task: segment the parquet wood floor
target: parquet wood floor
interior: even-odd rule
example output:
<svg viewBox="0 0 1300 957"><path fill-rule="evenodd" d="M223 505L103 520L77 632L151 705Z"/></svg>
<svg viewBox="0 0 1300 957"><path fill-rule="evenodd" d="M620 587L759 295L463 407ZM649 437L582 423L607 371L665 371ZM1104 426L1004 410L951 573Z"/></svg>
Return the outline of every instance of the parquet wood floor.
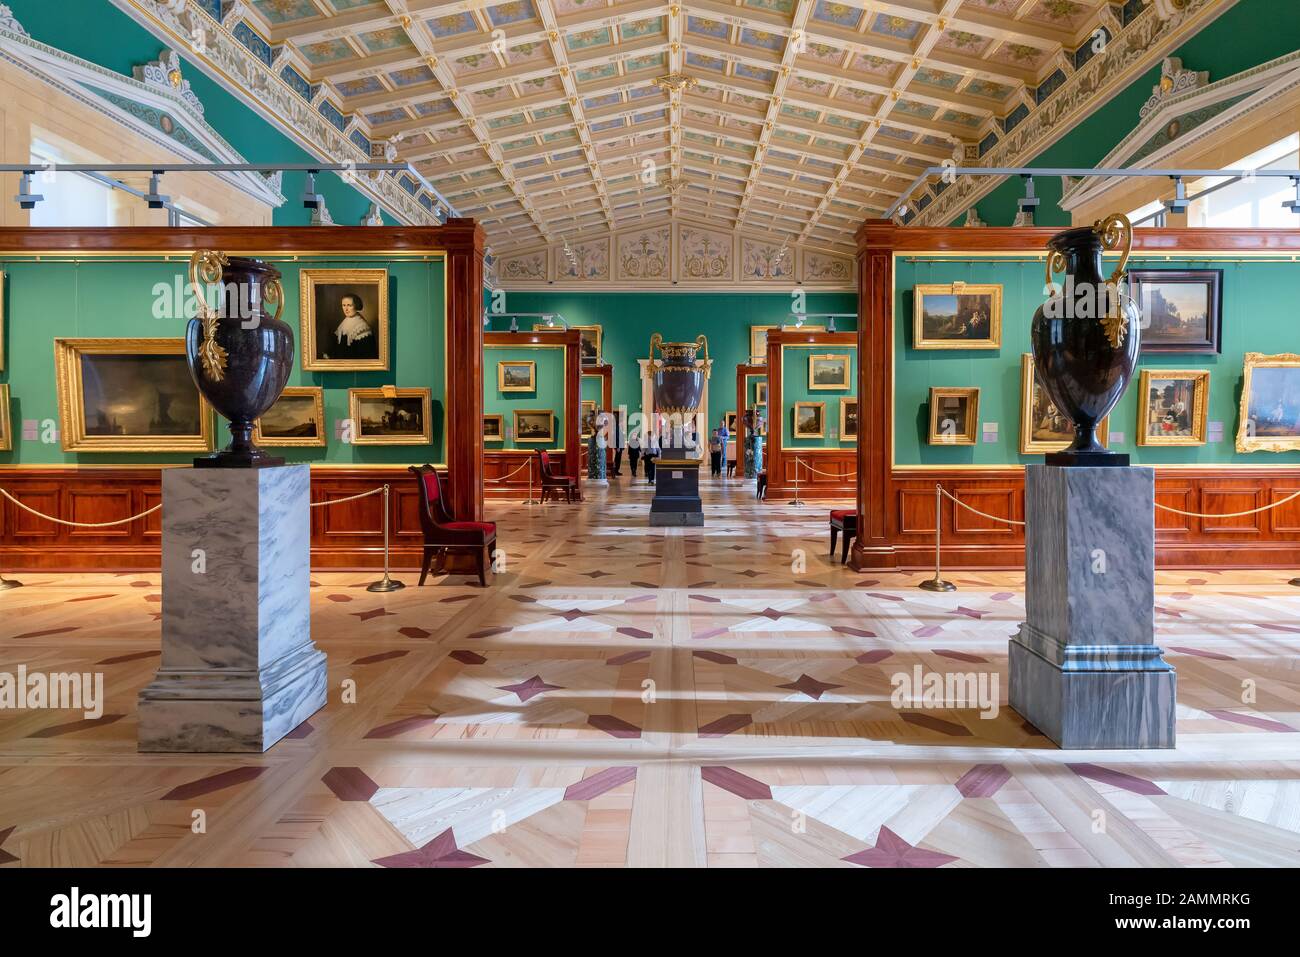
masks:
<svg viewBox="0 0 1300 957"><path fill-rule="evenodd" d="M741 481L708 485L705 529L648 529L649 489L622 478L581 505L491 505L508 565L488 591L461 577L440 579L385 596L364 591L373 573L317 573L312 591L314 637L329 657L330 703L291 737L260 756L137 754L135 698L159 665L160 585L155 575L23 575L26 587L0 594L0 670L103 672L107 699L101 719L88 721L78 712L0 710L0 866L940 866L1300 866L1300 593L1278 572L1161 572L1158 577L1159 639L1178 671L1178 747L1170 751L1060 752L1005 705L1007 640L1023 615L1022 575L954 571L958 592L934 595L914 587L926 574L855 574L828 558L827 506L759 506ZM995 678L1001 707L990 717L974 707L891 702L895 676L917 668Z"/></svg>

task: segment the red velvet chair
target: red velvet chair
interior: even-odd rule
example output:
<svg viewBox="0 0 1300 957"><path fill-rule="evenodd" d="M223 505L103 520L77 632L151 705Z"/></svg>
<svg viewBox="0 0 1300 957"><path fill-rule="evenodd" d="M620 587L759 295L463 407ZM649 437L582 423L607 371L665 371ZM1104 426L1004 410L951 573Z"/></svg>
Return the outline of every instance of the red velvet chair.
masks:
<svg viewBox="0 0 1300 957"><path fill-rule="evenodd" d="M855 509L840 509L830 511L830 532L831 536L830 555L834 558L837 535L843 531L841 562L845 564L852 540L856 537L857 527L857 513Z"/></svg>
<svg viewBox="0 0 1300 957"><path fill-rule="evenodd" d="M576 478L566 475L559 475L552 473L548 451L538 449L537 453L539 458L539 469L541 477L542 495L542 503L546 502L551 495L557 496L563 491L566 502L581 501L581 494Z"/></svg>
<svg viewBox="0 0 1300 957"><path fill-rule="evenodd" d="M446 551L475 554L478 575L481 585L487 587L493 551L496 541L496 525L490 522L456 521L449 513L441 486L441 480L431 465L408 467L417 479L421 503L420 518L423 534L423 555L419 585L424 585L436 554L439 560L435 575L441 572Z"/></svg>

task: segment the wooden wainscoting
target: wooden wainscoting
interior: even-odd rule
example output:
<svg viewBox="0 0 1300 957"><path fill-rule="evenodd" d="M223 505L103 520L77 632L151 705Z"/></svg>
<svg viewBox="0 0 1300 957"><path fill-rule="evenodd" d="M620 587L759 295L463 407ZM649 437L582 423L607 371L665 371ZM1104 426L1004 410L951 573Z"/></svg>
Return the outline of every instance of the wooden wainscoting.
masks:
<svg viewBox="0 0 1300 957"><path fill-rule="evenodd" d="M536 452L529 450L487 450L485 454L484 467L485 482L484 497L491 500L514 500L522 502L528 497L531 477L532 498L540 499L541 482ZM554 474L572 474L566 451L551 451L550 455L551 469ZM532 463L531 468L523 466L528 462Z"/></svg>
<svg viewBox="0 0 1300 957"><path fill-rule="evenodd" d="M19 570L88 571L92 570L153 571L160 568L161 512L120 526L102 529L69 528L36 517L5 500L0 511L0 572ZM161 502L161 468L63 468L0 469L0 484L24 503L44 513L73 521L92 523L114 521L148 510ZM419 520L419 497L415 479L404 468L388 467L312 468L312 502L341 499L389 484L390 559L394 568L419 568L422 538ZM312 562L313 568L381 568L383 563L382 494L311 510Z"/></svg>
<svg viewBox="0 0 1300 957"><path fill-rule="evenodd" d="M770 501L788 501L795 498L796 488L800 499L828 500L839 499L854 499L857 487L857 452L855 448L833 449L810 449L796 448L783 450L767 464L768 480L765 498Z"/></svg>
<svg viewBox="0 0 1300 957"><path fill-rule="evenodd" d="M934 562L935 486L937 482L963 503L991 515L1024 521L1024 483L1021 469L998 470L894 471L887 486L893 499L886 511L888 545L868 550L872 568L930 568ZM1300 568L1300 498L1268 511L1234 518L1198 518L1156 510L1157 565L1164 567L1246 568L1253 567ZM1300 489L1300 470L1262 467L1257 469L1181 468L1156 469L1156 503L1183 511L1222 514L1246 511L1284 499ZM941 508L943 565L950 567L985 568L1023 568L1023 528L986 519L944 500Z"/></svg>

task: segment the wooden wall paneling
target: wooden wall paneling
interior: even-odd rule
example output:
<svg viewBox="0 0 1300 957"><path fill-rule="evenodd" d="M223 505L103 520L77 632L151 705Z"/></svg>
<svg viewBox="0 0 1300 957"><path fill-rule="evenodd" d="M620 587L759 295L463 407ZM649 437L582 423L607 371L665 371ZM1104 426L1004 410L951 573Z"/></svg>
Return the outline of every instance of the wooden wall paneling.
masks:
<svg viewBox="0 0 1300 957"><path fill-rule="evenodd" d="M736 470L739 476L743 478L744 472L744 446L747 430L745 424L744 412L747 408L748 388L747 380L749 376L759 375L767 377L767 367L763 365L743 363L736 366L736 400L737 426L735 438L736 444ZM771 396L769 390L769 436L771 432ZM724 460L723 467L725 475L726 464ZM726 449L724 449L724 459L726 455Z"/></svg>
<svg viewBox="0 0 1300 957"><path fill-rule="evenodd" d="M446 267L448 287L447 316L447 402L445 430L452 513L458 520L483 521L483 320L482 316L484 233L472 220L451 219L447 222L472 227L472 242L460 244L448 250Z"/></svg>
<svg viewBox="0 0 1300 957"><path fill-rule="evenodd" d="M601 411L613 411L613 366L606 364L592 366L583 366L581 372L581 377L598 377L602 379L601 392ZM585 476L587 468L587 454L586 439L582 437L580 470ZM612 469L615 449L615 443L610 441L606 449L606 459L607 469ZM581 424L581 417L579 412L579 421ZM579 431L581 437L581 427Z"/></svg>

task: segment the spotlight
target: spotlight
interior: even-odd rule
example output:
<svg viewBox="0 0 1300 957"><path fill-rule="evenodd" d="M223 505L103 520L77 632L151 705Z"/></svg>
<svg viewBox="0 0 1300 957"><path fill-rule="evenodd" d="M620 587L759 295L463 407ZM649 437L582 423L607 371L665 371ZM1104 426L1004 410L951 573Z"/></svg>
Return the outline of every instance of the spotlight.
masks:
<svg viewBox="0 0 1300 957"><path fill-rule="evenodd" d="M1185 186L1182 177L1176 176L1172 177L1175 185L1175 197L1171 200L1163 201L1162 204L1169 213L1181 214L1186 212L1190 204L1185 194Z"/></svg>
<svg viewBox="0 0 1300 957"><path fill-rule="evenodd" d="M1022 178L1025 182L1026 191L1025 196L1017 200L1018 209L1021 214L1032 215L1036 207L1040 205L1041 199L1036 197L1034 183L1032 175L1026 174L1021 174Z"/></svg>
<svg viewBox="0 0 1300 957"><path fill-rule="evenodd" d="M1295 213L1300 214L1300 177L1293 177L1291 179L1296 191L1296 195L1294 199L1282 202L1283 207Z"/></svg>
<svg viewBox="0 0 1300 957"><path fill-rule="evenodd" d="M519 328L517 318L513 317L512 316L509 331L512 333L519 333Z"/></svg>
<svg viewBox="0 0 1300 957"><path fill-rule="evenodd" d="M22 209L30 210L34 208L38 202L43 201L43 195L31 193L30 189L31 183L31 177L34 171L23 171L20 178L18 194L14 198Z"/></svg>
<svg viewBox="0 0 1300 957"><path fill-rule="evenodd" d="M304 208L309 209L317 209L323 206L324 202L323 196L316 191L316 176L318 171L314 170L310 170L307 174L302 200Z"/></svg>
<svg viewBox="0 0 1300 957"><path fill-rule="evenodd" d="M171 197L161 195L159 191L162 172L158 171L154 171L151 175L148 193L143 197L150 209L163 209L169 201Z"/></svg>
<svg viewBox="0 0 1300 957"><path fill-rule="evenodd" d="M828 321L828 333L836 333L835 317L831 317Z"/></svg>
<svg viewBox="0 0 1300 957"><path fill-rule="evenodd" d="M545 317L545 321L548 328L554 328L555 325L554 316L549 314Z"/></svg>

